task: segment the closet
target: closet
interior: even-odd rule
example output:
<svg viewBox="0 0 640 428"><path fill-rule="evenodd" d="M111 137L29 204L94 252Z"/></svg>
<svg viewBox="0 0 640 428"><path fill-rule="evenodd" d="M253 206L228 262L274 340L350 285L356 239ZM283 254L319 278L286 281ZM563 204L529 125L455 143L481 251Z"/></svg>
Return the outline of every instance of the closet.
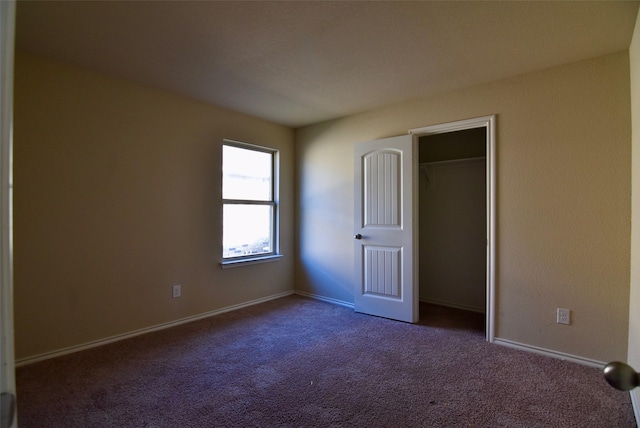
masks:
<svg viewBox="0 0 640 428"><path fill-rule="evenodd" d="M486 305L487 241L486 128L476 128L419 137L419 295L421 301L484 313Z"/></svg>

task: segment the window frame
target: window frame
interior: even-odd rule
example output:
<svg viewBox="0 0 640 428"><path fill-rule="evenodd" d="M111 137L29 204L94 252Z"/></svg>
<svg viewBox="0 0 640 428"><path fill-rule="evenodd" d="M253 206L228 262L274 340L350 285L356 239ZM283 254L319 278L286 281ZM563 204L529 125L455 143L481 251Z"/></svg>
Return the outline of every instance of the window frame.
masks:
<svg viewBox="0 0 640 428"><path fill-rule="evenodd" d="M222 193L222 186L224 186L223 163L224 155L221 156L221 205L222 211L221 234L221 238L224 239L224 207L227 205L249 205L268 206L272 207L271 231L272 237L272 251L267 253L253 254L231 257L221 257L220 264L222 268L236 267L245 265L269 262L281 259L279 244L279 150L272 148L248 143L234 140L224 139L220 149L222 153L225 146L235 147L253 151L267 153L272 156L271 169L271 199L267 201L238 199L225 199ZM225 249L222 241L221 250Z"/></svg>

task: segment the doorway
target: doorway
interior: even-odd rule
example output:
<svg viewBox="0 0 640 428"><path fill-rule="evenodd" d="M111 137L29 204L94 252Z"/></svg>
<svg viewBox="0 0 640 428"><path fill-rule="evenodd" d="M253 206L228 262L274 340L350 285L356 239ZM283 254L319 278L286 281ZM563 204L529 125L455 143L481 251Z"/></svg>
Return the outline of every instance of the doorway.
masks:
<svg viewBox="0 0 640 428"><path fill-rule="evenodd" d="M415 171L417 175L419 216L418 232L414 238L419 249L416 261L419 265L419 295L420 301L485 313L485 338L491 343L494 337L495 286L494 282L495 262L495 116L478 118L410 130L411 134L418 137L418 157Z"/></svg>
<svg viewBox="0 0 640 428"><path fill-rule="evenodd" d="M486 271L486 182L486 135L482 128L469 129L419 137L419 216L419 301L471 311L485 313L486 301L485 285Z"/></svg>

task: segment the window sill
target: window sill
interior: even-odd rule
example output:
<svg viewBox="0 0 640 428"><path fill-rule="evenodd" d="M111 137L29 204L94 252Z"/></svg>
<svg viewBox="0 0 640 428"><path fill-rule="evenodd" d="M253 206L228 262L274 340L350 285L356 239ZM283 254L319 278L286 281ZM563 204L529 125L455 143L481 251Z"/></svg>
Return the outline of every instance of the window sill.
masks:
<svg viewBox="0 0 640 428"><path fill-rule="evenodd" d="M222 269L232 268L249 265L265 263L279 261L283 256L279 254L276 255L260 256L252 258L247 258L235 260L224 260L220 262Z"/></svg>

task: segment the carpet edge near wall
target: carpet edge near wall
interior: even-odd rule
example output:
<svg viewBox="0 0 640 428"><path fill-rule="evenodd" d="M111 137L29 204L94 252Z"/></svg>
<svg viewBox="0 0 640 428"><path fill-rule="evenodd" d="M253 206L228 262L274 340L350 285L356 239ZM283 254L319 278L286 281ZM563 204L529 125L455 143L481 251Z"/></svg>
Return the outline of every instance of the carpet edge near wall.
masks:
<svg viewBox="0 0 640 428"><path fill-rule="evenodd" d="M62 356L98 347L158 331L169 329L184 324L208 318L214 316L248 307L295 294L294 290L291 290L242 303L187 317L164 323L158 324L124 333L111 336L56 350L17 359L15 363L16 368Z"/></svg>
<svg viewBox="0 0 640 428"><path fill-rule="evenodd" d="M97 347L149 333L174 327L187 323L214 316L295 294L301 296L353 309L355 304L337 299L330 298L316 294L299 290L292 290L229 306L200 314L182 318L172 321L155 325L108 337L52 351L21 358L16 360L15 367L20 367L53 358ZM579 364L602 369L607 363L605 362L536 346L497 337L490 343L548 356L554 358L573 362Z"/></svg>

